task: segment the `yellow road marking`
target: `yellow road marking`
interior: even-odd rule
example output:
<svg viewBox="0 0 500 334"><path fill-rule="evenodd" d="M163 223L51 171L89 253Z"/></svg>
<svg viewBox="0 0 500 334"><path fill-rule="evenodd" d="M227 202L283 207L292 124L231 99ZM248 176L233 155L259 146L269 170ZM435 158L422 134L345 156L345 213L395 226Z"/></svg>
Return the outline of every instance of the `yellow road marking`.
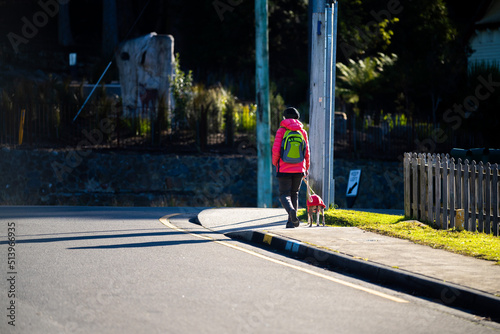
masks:
<svg viewBox="0 0 500 334"><path fill-rule="evenodd" d="M399 303L409 303L406 300L383 293L378 291L345 281L333 277L291 264L264 255L242 247L237 246L227 242L217 240L211 237L199 234L193 233L178 227L170 223L168 219L178 214L170 214L159 219L161 223L171 229L191 235L205 240L209 240L221 245L238 250L265 260L291 268L312 275L358 290L390 300Z"/></svg>

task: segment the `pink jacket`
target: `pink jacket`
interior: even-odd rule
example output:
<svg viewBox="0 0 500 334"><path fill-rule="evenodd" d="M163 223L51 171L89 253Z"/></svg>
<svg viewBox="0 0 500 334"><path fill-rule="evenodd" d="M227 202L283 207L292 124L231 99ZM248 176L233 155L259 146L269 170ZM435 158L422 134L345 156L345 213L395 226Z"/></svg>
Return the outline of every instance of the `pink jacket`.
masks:
<svg viewBox="0 0 500 334"><path fill-rule="evenodd" d="M280 123L280 127L277 131L273 145L272 150L272 164L276 166L277 172L284 173L305 173L309 170L310 162L310 155L308 139L307 132L303 129L303 125L299 120L295 119L285 119ZM281 146L282 140L287 129L295 131L301 131L304 137L306 142L306 147L305 158L302 163L297 163L293 164L284 162L281 158Z"/></svg>

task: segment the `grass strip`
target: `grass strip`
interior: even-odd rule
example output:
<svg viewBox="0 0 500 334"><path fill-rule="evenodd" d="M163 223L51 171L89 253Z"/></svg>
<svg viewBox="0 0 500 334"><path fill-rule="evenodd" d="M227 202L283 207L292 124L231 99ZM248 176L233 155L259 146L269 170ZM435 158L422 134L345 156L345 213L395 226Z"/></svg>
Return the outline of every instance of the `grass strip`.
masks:
<svg viewBox="0 0 500 334"><path fill-rule="evenodd" d="M463 255L496 262L500 266L500 237L496 237L490 234L476 232L460 231L453 229L443 230L434 228L430 226L414 220L408 220L404 216L374 213L362 211L335 209L325 210L325 221L327 225L334 226L351 226L360 228L364 230L377 233L388 236L409 240L415 243L449 251ZM305 209L299 211L300 219L307 220Z"/></svg>

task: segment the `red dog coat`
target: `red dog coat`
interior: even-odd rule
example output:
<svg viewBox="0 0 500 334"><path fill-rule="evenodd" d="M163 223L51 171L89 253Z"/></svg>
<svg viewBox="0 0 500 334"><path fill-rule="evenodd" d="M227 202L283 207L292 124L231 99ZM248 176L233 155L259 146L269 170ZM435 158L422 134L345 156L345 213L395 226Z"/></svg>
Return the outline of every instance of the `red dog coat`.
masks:
<svg viewBox="0 0 500 334"><path fill-rule="evenodd" d="M318 195L314 194L310 196L308 202L307 200L307 205L308 207L313 206L321 206L324 208L326 208L326 206L323 201Z"/></svg>

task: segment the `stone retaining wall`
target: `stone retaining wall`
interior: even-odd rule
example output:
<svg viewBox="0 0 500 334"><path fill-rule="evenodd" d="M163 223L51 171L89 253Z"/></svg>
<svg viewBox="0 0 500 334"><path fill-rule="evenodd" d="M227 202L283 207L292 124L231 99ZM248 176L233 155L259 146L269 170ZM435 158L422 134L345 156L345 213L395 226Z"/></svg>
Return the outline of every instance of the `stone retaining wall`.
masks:
<svg viewBox="0 0 500 334"><path fill-rule="evenodd" d="M4 148L0 152L0 205L77 205L128 206L209 206L252 207L256 206L257 190L256 179L257 157L239 156L185 156L120 152L103 152L79 150L57 151L27 150L12 150ZM400 163L390 162L359 161L355 162L337 159L335 163L336 192L335 201L339 207L346 208L345 196L348 175L351 169L362 169L359 193L354 208L403 209L403 194L402 167ZM277 186L277 182L273 182L273 206L279 206ZM305 207L305 184L302 184L300 206Z"/></svg>

